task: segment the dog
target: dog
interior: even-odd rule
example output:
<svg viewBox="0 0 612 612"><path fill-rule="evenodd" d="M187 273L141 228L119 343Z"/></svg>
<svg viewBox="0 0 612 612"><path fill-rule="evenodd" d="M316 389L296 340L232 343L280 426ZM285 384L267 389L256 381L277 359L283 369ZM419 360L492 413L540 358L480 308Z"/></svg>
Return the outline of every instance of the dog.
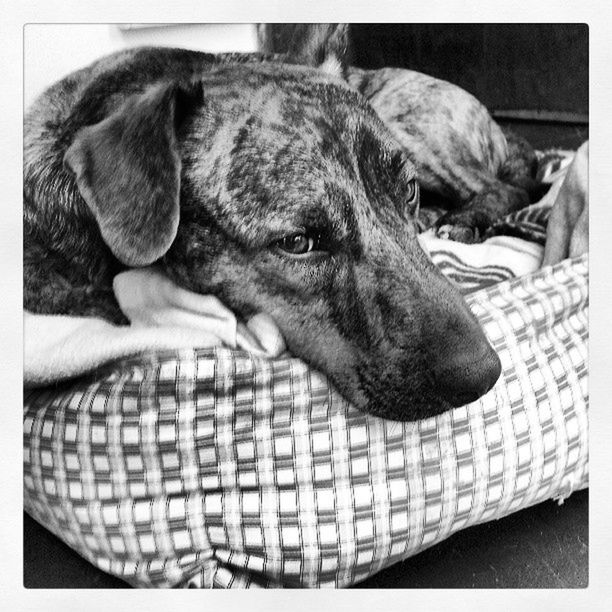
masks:
<svg viewBox="0 0 612 612"><path fill-rule="evenodd" d="M169 48L136 48L116 53L70 75L44 92L26 113L24 132L24 309L37 313L99 316L117 323L125 322L112 293L112 279L120 270L156 263L175 283L192 291L217 296L241 318L263 310L275 319L292 353L328 375L339 391L361 411L399 421L426 418L477 399L492 387L500 374L500 361L458 291L439 273L418 244L415 221L420 196L414 166L399 143L365 99L341 78L319 69L295 65L264 55L220 56Z"/></svg>
<svg viewBox="0 0 612 612"><path fill-rule="evenodd" d="M482 103L466 91L448 82L415 71L398 68L364 70L351 65L353 55L349 24L259 24L258 29L259 47L265 53L283 53L304 65L334 65L348 83L365 97L389 129L415 166L422 193L422 205L448 209L435 223L438 237L469 243L481 242L495 224L508 214L522 208L543 196L547 188L536 180L537 160L535 152L527 141L508 130L503 131Z"/></svg>

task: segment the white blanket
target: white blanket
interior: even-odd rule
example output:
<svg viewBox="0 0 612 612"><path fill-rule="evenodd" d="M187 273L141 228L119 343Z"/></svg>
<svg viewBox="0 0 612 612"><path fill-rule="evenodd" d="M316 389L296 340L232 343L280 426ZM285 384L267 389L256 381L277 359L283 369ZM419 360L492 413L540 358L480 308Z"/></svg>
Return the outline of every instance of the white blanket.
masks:
<svg viewBox="0 0 612 612"><path fill-rule="evenodd" d="M39 386L80 375L116 359L149 351L190 347L209 347L222 345L276 358L286 350L282 335L270 317L262 313L254 316L245 324L238 322L234 314L213 296L199 295L178 287L154 267L130 270L118 275L114 282L115 295L123 312L131 322L131 326L118 326L98 318L24 313L24 382L26 386Z"/></svg>

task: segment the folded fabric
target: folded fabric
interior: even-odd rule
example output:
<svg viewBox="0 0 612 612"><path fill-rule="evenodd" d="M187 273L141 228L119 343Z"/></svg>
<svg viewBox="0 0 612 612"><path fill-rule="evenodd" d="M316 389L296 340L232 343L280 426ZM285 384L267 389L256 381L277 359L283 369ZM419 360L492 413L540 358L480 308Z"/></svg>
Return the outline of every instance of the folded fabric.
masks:
<svg viewBox="0 0 612 612"><path fill-rule="evenodd" d="M122 311L130 321L132 328L174 328L195 330L210 333L227 347L243 349L256 354L273 358L282 354L286 349L282 335L272 318L264 313L260 313L250 318L246 324L238 321L236 316L214 296L197 294L177 286L154 266L146 268L128 270L116 276L113 285L114 293ZM194 337L191 346L197 346L198 337Z"/></svg>
<svg viewBox="0 0 612 612"><path fill-rule="evenodd" d="M419 235L420 242L438 268L465 293L513 278L530 274L538 269L542 260L543 249L541 245L518 238L507 236L495 236L479 244L465 244L437 238L433 229Z"/></svg>
<svg viewBox="0 0 612 612"><path fill-rule="evenodd" d="M24 383L26 387L40 386L74 377L93 370L116 359L149 351L195 347L224 346L243 349L261 355L276 357L284 352L285 346L281 333L271 318L263 313L254 316L245 325L238 322L234 314L214 297L195 294L178 287L155 268L145 268L125 272L117 276L114 283L115 295L125 315L131 322L131 326L117 326L98 318L55 315L40 315L24 311Z"/></svg>

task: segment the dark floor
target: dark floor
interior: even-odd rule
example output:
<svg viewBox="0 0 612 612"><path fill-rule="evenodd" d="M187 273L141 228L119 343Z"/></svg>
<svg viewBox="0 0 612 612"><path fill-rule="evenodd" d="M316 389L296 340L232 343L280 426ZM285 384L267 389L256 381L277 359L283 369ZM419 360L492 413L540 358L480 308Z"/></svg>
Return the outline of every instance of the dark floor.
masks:
<svg viewBox="0 0 612 612"><path fill-rule="evenodd" d="M581 588L588 586L588 491L576 492L560 506L550 501L501 519L461 531L443 542L360 583L357 588ZM24 514L24 587L29 588L128 588L127 584L98 570L29 517Z"/></svg>
<svg viewBox="0 0 612 612"><path fill-rule="evenodd" d="M572 494L560 507L556 502L550 501L522 511L500 520L473 527L455 534L443 542L360 583L357 588L581 588L588 587L588 490Z"/></svg>
<svg viewBox="0 0 612 612"><path fill-rule="evenodd" d="M128 584L101 571L92 565L26 514L24 512L24 588L129 588Z"/></svg>

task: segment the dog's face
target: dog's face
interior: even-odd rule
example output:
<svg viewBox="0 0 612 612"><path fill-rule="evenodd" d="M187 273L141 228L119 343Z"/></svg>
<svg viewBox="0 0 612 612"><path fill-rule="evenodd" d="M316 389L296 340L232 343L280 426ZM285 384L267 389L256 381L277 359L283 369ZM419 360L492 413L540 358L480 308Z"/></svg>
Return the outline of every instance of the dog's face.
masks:
<svg viewBox="0 0 612 612"><path fill-rule="evenodd" d="M344 84L313 70L261 65L221 68L203 78L201 98L158 86L130 100L111 118L78 136L66 157L111 249L118 258L134 266L159 259L171 277L194 291L215 294L244 318L260 310L273 316L282 331L290 351L329 375L341 392L359 408L378 415L401 420L422 418L471 401L488 390L499 376L499 361L460 296L432 265L418 244L413 220L419 196L414 168L370 107ZM110 172L120 158L121 172Z"/></svg>

